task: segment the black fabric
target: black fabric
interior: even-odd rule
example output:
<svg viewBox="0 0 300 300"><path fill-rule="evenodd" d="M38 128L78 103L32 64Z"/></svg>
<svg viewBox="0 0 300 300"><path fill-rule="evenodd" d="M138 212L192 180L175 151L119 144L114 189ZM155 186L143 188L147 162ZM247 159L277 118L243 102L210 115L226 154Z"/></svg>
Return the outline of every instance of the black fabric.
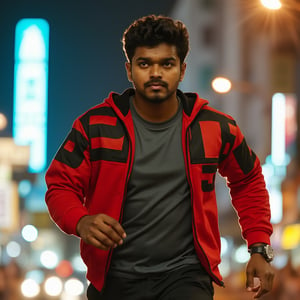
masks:
<svg viewBox="0 0 300 300"><path fill-rule="evenodd" d="M120 110L123 115L125 116L128 114L129 110L129 103L128 99L132 96L134 95L135 91L133 88L128 88L121 94L120 94L115 93L112 95L114 102ZM178 89L176 94L181 100L183 105L183 109L186 115L190 116L193 110L193 108L197 98L197 95L194 93L184 93L180 90Z"/></svg>
<svg viewBox="0 0 300 300"><path fill-rule="evenodd" d="M234 155L241 169L245 175L249 173L253 168L256 160L256 156L254 152L250 150L246 143L245 138L240 145L234 150Z"/></svg>
<svg viewBox="0 0 300 300"><path fill-rule="evenodd" d="M80 166L80 165L84 159L84 157L83 153L88 147L88 143L81 133L73 128L69 134L68 135L63 144L57 153L55 157L56 160L61 162L65 164L74 169ZM72 150L72 151L65 149L66 144L68 143L71 142L74 146Z"/></svg>
<svg viewBox="0 0 300 300"><path fill-rule="evenodd" d="M128 114L129 110L129 98L134 95L135 92L134 89L130 88L128 89L127 89L121 94L114 93L112 96L115 103L120 110L123 115L125 116Z"/></svg>
<svg viewBox="0 0 300 300"><path fill-rule="evenodd" d="M178 96L181 100L183 107L183 109L186 115L190 116L193 110L193 108L197 98L197 95L194 93L184 93L180 90L177 90L177 98Z"/></svg>
<svg viewBox="0 0 300 300"><path fill-rule="evenodd" d="M141 274L145 274L169 271L182 266L200 263L194 248L192 225L192 213L190 191L186 176L181 137L182 125L182 108L181 105L176 115L166 122L158 123L147 122L140 117L135 110L132 104L131 108L135 129L135 158L130 179L128 183L127 197L124 206L122 224L127 236L122 245L113 250L110 270L117 275L122 271L122 276L131 278Z"/></svg>
<svg viewBox="0 0 300 300"><path fill-rule="evenodd" d="M88 300L184 300L212 300L213 298L214 291L211 279L201 266L192 265L170 272L148 276L146 276L134 279L115 277L108 274L108 275L104 289L100 293L91 283L89 286L87 292Z"/></svg>
<svg viewBox="0 0 300 300"><path fill-rule="evenodd" d="M215 111L206 110L202 110L197 116L193 122L190 128L190 137L189 144L192 164L202 164L219 163L225 159L232 148L234 144L235 140L235 136L230 132L230 126L236 126L235 121L220 113ZM221 142L220 151L215 158L206 157L205 153L203 136L198 123L202 121L214 121L218 123L220 127L221 137ZM229 146L229 147L226 153L224 155L224 149Z"/></svg>
<svg viewBox="0 0 300 300"><path fill-rule="evenodd" d="M116 114L111 107L102 107L98 108L92 109L80 119L81 124L90 140L100 138L119 139L123 139L123 145L122 149L118 149L102 148L101 147L93 149L91 146L90 150L90 161L96 161L103 160L117 162L121 162L125 163L128 160L129 142L128 136L124 127L122 123L119 118L117 118ZM116 122L114 125L101 123L91 124L90 119L97 116L102 117L110 117L115 118Z"/></svg>

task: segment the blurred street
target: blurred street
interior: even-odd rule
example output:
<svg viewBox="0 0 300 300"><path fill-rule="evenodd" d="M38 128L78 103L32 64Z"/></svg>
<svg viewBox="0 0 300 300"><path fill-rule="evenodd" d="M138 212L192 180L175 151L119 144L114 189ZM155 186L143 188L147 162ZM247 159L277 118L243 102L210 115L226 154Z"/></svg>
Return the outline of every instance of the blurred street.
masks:
<svg viewBox="0 0 300 300"><path fill-rule="evenodd" d="M195 91L213 107L231 116L237 121L249 144L260 160L270 198L271 220L274 230L270 240L276 254L272 265L276 272L274 289L261 300L300 300L300 105L300 0L184 0L144 1L135 0L87 1L14 0L0 2L0 235L0 300L84 300L87 287L86 268L81 258L79 238L65 234L51 221L45 202L45 173L57 150L70 130L74 118L103 99L112 91L121 92L129 86L124 67L125 58L120 43L123 31L134 19L151 13L166 15L182 20L189 28L191 49L188 57L186 75L179 88L184 91ZM220 271L225 281L225 288L215 286L215 300L251 300L254 295L246 291L245 267L249 257L247 246L241 235L241 231L225 179L217 175L215 181L221 238L221 258Z"/></svg>

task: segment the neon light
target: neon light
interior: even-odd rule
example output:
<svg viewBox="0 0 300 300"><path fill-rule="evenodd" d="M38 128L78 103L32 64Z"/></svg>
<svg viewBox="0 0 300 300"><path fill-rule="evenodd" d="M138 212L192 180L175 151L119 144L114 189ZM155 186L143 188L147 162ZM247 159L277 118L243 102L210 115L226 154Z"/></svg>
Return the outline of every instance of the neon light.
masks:
<svg viewBox="0 0 300 300"><path fill-rule="evenodd" d="M285 130L286 110L285 95L280 93L276 93L272 98L272 140L271 151L272 163L276 166L281 166L285 165L286 158L285 135Z"/></svg>
<svg viewBox="0 0 300 300"><path fill-rule="evenodd" d="M274 180L275 182L271 188L269 188L270 203L271 213L271 221L273 224L277 224L281 222L283 215L283 211L282 207L283 203L283 198L280 186L281 182L281 180L280 179L276 187L276 177Z"/></svg>
<svg viewBox="0 0 300 300"><path fill-rule="evenodd" d="M47 111L48 101L47 97L48 85L49 28L48 21L41 19L22 19L16 24L15 43L15 61L14 104L13 135L16 145L30 145L30 150L29 171L34 172L40 172L44 170L46 166L46 151L47 129Z"/></svg>
<svg viewBox="0 0 300 300"><path fill-rule="evenodd" d="M281 188L283 180L285 179L290 158L292 154L295 142L297 129L296 116L296 96L279 93L275 93L272 98L272 132L271 155L267 158L266 163L263 167L263 173L265 177L267 187L270 196L271 218L272 223L277 224L281 222L283 217L283 197Z"/></svg>

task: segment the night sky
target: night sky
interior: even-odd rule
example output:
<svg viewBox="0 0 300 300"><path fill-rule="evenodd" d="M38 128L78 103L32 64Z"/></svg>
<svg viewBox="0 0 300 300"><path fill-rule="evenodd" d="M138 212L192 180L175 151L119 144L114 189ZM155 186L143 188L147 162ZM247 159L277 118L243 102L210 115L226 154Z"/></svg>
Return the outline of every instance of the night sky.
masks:
<svg viewBox="0 0 300 300"><path fill-rule="evenodd" d="M104 99L110 91L120 92L131 86L127 79L124 66L125 58L122 49L121 40L124 29L128 27L133 20L139 17L150 14L159 14L168 15L176 0L158 0L152 1L130 0L109 0L105 1L95 0L74 1L66 0L57 1L9 0L0 2L0 111L9 118L7 130L0 132L0 136L12 136L12 130L14 59L14 41L15 27L18 21L23 18L44 18L50 23L49 74L48 111L48 164L70 129L75 118Z"/></svg>

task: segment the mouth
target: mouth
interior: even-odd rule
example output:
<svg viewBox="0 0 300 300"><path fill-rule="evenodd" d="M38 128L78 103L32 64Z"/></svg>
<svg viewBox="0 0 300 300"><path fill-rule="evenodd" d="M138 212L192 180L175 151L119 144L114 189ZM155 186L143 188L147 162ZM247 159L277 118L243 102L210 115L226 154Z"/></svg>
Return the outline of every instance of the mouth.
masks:
<svg viewBox="0 0 300 300"><path fill-rule="evenodd" d="M150 85L150 88L153 90L160 90L162 87L162 85Z"/></svg>
<svg viewBox="0 0 300 300"><path fill-rule="evenodd" d="M167 86L164 82L156 82L152 81L154 82L149 82L145 84L145 87L149 87L154 90L158 90Z"/></svg>

